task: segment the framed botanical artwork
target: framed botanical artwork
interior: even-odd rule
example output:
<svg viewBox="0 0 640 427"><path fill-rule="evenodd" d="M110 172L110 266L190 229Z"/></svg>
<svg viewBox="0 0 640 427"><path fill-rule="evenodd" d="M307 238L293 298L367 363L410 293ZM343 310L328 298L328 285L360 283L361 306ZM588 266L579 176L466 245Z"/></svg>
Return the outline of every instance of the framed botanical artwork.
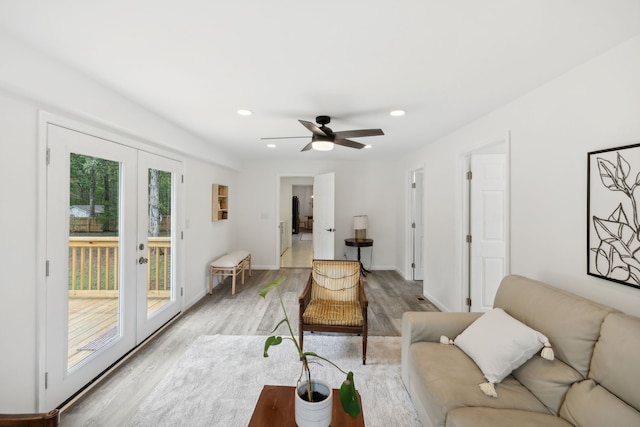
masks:
<svg viewBox="0 0 640 427"><path fill-rule="evenodd" d="M588 153L587 216L587 274L640 289L640 144L636 144L591 152Z"/></svg>

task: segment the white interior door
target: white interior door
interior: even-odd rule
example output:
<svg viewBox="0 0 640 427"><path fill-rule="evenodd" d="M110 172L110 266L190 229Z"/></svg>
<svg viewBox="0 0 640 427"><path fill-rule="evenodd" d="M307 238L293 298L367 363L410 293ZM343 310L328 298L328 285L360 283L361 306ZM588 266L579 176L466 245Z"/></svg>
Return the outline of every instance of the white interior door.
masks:
<svg viewBox="0 0 640 427"><path fill-rule="evenodd" d="M470 231L471 239L470 262L470 285L471 311L489 311L493 306L494 298L501 280L508 272L508 225L509 221L508 202L506 154L478 154L471 157L472 179L470 185Z"/></svg>
<svg viewBox="0 0 640 427"><path fill-rule="evenodd" d="M136 150L103 139L50 124L47 127L47 145L49 161L47 168L46 244L47 267L46 288L46 305L44 407L49 409L58 406L116 361L135 345L135 254L133 244L126 245L127 236L134 236L136 224ZM100 191L104 191L103 197L99 198Z"/></svg>
<svg viewBox="0 0 640 427"><path fill-rule="evenodd" d="M335 173L328 173L320 175L314 177L314 194L313 215L314 219L313 232L314 259L335 259L335 224L334 220L335 198Z"/></svg>
<svg viewBox="0 0 640 427"><path fill-rule="evenodd" d="M177 228L179 187L181 180L181 162L141 151L138 154L138 186L137 267L137 343L141 342L179 312L181 307L177 283L177 262L176 257L180 241Z"/></svg>
<svg viewBox="0 0 640 427"><path fill-rule="evenodd" d="M411 190L411 225L412 247L412 258L411 262L412 270L412 280L423 280L424 270L424 258L423 254L424 242L423 187L424 170L420 169L411 172L412 187Z"/></svg>

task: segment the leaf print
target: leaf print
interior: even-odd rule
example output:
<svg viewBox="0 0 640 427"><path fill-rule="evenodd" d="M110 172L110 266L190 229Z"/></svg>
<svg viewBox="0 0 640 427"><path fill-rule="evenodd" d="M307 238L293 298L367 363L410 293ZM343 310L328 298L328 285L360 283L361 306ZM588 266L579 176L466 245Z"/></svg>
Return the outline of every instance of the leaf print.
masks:
<svg viewBox="0 0 640 427"><path fill-rule="evenodd" d="M619 154L621 153L617 153L617 161L616 176L619 182L625 181L629 174L630 170L630 164Z"/></svg>
<svg viewBox="0 0 640 427"><path fill-rule="evenodd" d="M608 254L612 252L612 246L605 243L601 242L598 248L591 250L596 253L595 262L595 267L599 274L603 275L608 277L610 273L610 267L611 265Z"/></svg>
<svg viewBox="0 0 640 427"><path fill-rule="evenodd" d="M605 220L594 217L594 225L597 233L602 242L611 245L624 264L640 269L640 261L634 257L635 253L640 247L640 242L637 240L635 231L630 226L618 222ZM613 262L614 268L618 267L618 263Z"/></svg>
<svg viewBox="0 0 640 427"><path fill-rule="evenodd" d="M616 174L615 172L616 168L614 164L602 158L598 158L597 161L599 170L599 174L602 182L604 186L613 191L622 191L616 179Z"/></svg>
<svg viewBox="0 0 640 427"><path fill-rule="evenodd" d="M613 213L609 216L608 220L613 221L624 224L629 225L628 219L625 213L621 203L620 203Z"/></svg>

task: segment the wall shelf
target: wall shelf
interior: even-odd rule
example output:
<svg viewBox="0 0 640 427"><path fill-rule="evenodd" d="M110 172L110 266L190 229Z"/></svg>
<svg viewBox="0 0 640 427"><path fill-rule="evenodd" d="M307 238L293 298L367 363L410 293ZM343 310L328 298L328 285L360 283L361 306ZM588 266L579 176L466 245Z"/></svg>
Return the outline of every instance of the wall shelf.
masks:
<svg viewBox="0 0 640 427"><path fill-rule="evenodd" d="M228 219L228 186L224 185L216 184L212 184L212 221L219 221Z"/></svg>

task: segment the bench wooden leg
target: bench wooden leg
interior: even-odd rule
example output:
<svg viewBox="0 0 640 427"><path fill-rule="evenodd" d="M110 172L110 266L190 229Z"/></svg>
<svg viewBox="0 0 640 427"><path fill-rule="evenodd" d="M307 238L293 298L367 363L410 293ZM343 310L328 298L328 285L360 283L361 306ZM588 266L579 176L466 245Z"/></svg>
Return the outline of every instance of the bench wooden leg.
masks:
<svg viewBox="0 0 640 427"><path fill-rule="evenodd" d="M209 292L210 296L212 294L213 286L213 275L214 277L213 267L210 267L209 276Z"/></svg>
<svg viewBox="0 0 640 427"><path fill-rule="evenodd" d="M235 295L236 285L236 278L237 276L236 271L237 267L236 266L233 270L232 275L232 295Z"/></svg>

